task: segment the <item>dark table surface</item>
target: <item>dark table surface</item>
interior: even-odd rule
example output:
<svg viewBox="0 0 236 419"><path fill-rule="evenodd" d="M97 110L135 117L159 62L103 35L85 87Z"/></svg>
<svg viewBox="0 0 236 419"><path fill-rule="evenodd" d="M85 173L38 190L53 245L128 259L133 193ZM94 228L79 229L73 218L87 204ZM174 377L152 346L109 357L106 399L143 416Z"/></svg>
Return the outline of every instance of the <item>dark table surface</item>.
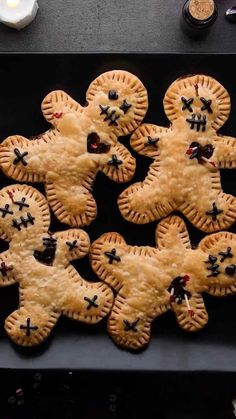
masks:
<svg viewBox="0 0 236 419"><path fill-rule="evenodd" d="M75 418L108 418L137 419L143 417L165 419L233 419L233 409L231 401L236 394L236 375L221 366L231 360L221 358L219 362L219 369L217 373L193 371L186 373L163 373L155 374L151 372L138 374L134 372L128 374L124 372L108 374L87 372L71 372L67 369L43 370L37 365L30 370L18 370L19 366L13 362L10 369L1 369L0 414L1 419L38 419L44 417L54 417L66 419ZM180 29L180 16L184 0L39 0L39 10L34 22L19 32L0 24L0 52L126 52L183 53L187 52L218 53L236 53L236 26L226 21L224 15L227 8L236 4L236 0L217 0L219 15L207 38L200 40L189 39ZM234 347L231 356L235 356ZM9 349L9 360L12 354Z"/></svg>
<svg viewBox="0 0 236 419"><path fill-rule="evenodd" d="M4 320L18 305L18 287L7 287L0 290L0 368L32 370L39 369L109 372L119 371L136 372L177 373L188 372L236 372L236 335L235 296L219 300L204 294L204 299L209 315L208 325L200 332L195 334L185 333L178 328L173 313L169 312L153 321L151 342L145 350L134 354L116 347L106 332L106 319L94 327L75 322L62 316L55 327L50 339L42 346L26 350L12 345L4 330ZM62 89L83 105L88 84L101 72L115 68L130 71L137 75L147 88L149 100L149 108L144 121L166 127L168 122L163 110L162 101L167 88L176 78L193 73L210 75L223 84L231 96L232 110L228 121L220 131L221 134L235 136L236 128L236 121L234 117L236 109L236 86L235 82L236 66L235 55L177 54L97 54L96 58L89 54L9 54L0 59L1 64L0 71L0 142L13 132L28 137L46 131L49 127L42 115L40 104L44 96L51 90ZM118 195L129 185L125 184L116 184L99 173L93 187L93 192L98 208L96 220L84 229L89 235L91 243L106 232L115 231L121 234L130 245L147 246L155 246L155 239L156 222L140 225L127 222L121 215L117 205ZM120 139L136 158L137 168L131 183L143 180L152 161L133 152L127 138ZM235 196L236 170L221 170L222 189ZM75 267L84 279L97 281L98 277L93 273L87 257L75 263ZM192 244L196 246L205 235L185 220ZM57 221L52 213L50 231L60 231L68 227ZM1 187L16 183L0 172L0 183ZM40 77L36 74L32 75L32 68L40 68ZM32 184L44 193L43 183ZM6 250L6 244L0 242L0 251ZM236 234L236 222L229 230Z"/></svg>
<svg viewBox="0 0 236 419"><path fill-rule="evenodd" d="M45 417L56 417L60 419L90 418L137 419L142 417L165 419L233 419L232 399L236 394L235 295L226 301L207 300L211 321L199 336L185 337L177 327L171 314L158 319L154 328L151 343L147 351L135 355L117 349L104 331L105 325L96 326L91 334L87 327L77 326L67 319L58 325L50 345L30 353L13 347L0 327L0 376L3 384L0 388L0 419L41 419ZM161 109L161 102L167 85L172 79L181 75L183 70L188 74L194 71L208 73L220 80L229 90L232 97L232 113L223 133L235 136L235 121L233 117L236 106L236 86L234 82L236 63L233 55L174 54L175 62L172 54L128 55L98 54L95 61L93 56L82 54L83 63L79 54L21 54L12 54L4 56L1 67L0 135L4 137L9 134L8 130L28 134L40 132L45 127L38 104L44 89L59 87L69 91L78 99L83 100L88 82L102 69L108 70L118 65L138 73L150 92L150 112L146 119L155 123L166 124L159 113L153 109ZM1 325L4 319L4 307L10 313L8 298L12 298L13 291L10 287L1 291ZM229 187L227 179L232 181L235 171L224 175L224 188ZM31 68L40 68L40 79L37 74L29 83ZM157 79L162 81L157 90L151 86ZM24 97L23 118L20 110L22 97ZM10 112L12 102L18 113ZM17 67L20 84L14 76ZM111 185L107 183L105 190L108 195ZM145 241L148 233L150 227L145 226ZM15 288L14 300L17 305L17 289ZM89 232L92 238L93 230L92 226Z"/></svg>
<svg viewBox="0 0 236 419"><path fill-rule="evenodd" d="M236 52L236 25L230 23L223 17L227 8L236 4L236 0L217 0L219 15L211 31L206 39L196 41L183 34L180 28L179 21L184 0L76 0L38 0L39 10L35 20L27 27L20 31L0 25L0 51L76 52L197 52Z"/></svg>

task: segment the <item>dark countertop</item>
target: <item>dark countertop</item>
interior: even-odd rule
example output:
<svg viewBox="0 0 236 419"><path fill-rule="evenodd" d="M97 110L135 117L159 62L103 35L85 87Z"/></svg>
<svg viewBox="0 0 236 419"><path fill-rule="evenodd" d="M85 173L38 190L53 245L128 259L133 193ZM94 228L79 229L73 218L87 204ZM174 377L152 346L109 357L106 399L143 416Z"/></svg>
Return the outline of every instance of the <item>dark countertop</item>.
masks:
<svg viewBox="0 0 236 419"><path fill-rule="evenodd" d="M215 375L196 374L189 376L162 375L156 376L151 374L145 375L115 374L111 375L103 374L73 373L66 371L58 371L53 374L43 371L32 373L7 371L2 373L1 377L4 384L1 389L0 397L1 409L1 419L40 419L45 418L70 419L140 419L146 417L150 419L234 419L232 400L235 396L235 378L228 374L223 381L221 375L217 381Z"/></svg>
<svg viewBox="0 0 236 419"><path fill-rule="evenodd" d="M18 287L7 287L0 290L0 369L25 370L31 371L35 369L110 372L118 371L123 372L192 374L196 371L221 374L234 373L236 379L236 335L235 296L219 299L204 294L204 299L209 315L209 324L202 330L195 334L188 334L177 327L174 314L169 312L153 321L151 342L146 349L135 354L116 347L106 332L106 319L98 325L90 326L61 317L47 342L39 348L22 348L14 346L4 331L4 320L18 305ZM88 54L8 54L2 61L0 69L0 89L1 93L0 108L0 135L3 139L14 133L28 137L46 131L48 125L42 115L40 105L43 98L51 90L62 89L83 105L87 87L95 77L103 71L119 68L132 72L141 78L149 93L149 109L144 121L166 126L167 120L163 110L162 101L167 88L173 80L185 74L208 74L220 81L228 90L232 99L232 111L229 119L221 131L222 134L235 136L236 128L235 112L236 108L236 86L235 82L236 66L235 55L178 54L177 59L173 60L173 54L99 54L95 56ZM116 184L99 173L94 184L93 193L98 206L98 215L95 221L84 228L89 235L91 243L104 233L110 231L121 233L130 245L144 245L155 246L155 239L156 222L138 226L125 220L121 215L116 203L119 195L128 185L124 184ZM136 158L137 166L135 175L131 182L141 181L145 176L151 161L134 153L126 139L121 140ZM234 195L236 170L221 170L221 178L223 190ZM88 257L73 264L85 280L98 280L90 268ZM205 235L185 220L192 244L196 246ZM60 231L65 228L52 214L51 231ZM14 182L0 172L0 186L6 186ZM44 186L38 183L33 185L45 194ZM236 223L229 230L236 234ZM40 68L40 76L31 70ZM0 250L6 249L1 241Z"/></svg>
<svg viewBox="0 0 236 419"><path fill-rule="evenodd" d="M226 358L216 356L212 346L211 358L220 365L217 373L206 373L206 364L202 366L205 372L194 371L183 373L166 373L152 374L150 369L147 373L137 374L133 371L128 375L123 371L119 374L88 373L88 371L71 372L64 368L56 370L42 370L40 364L30 361L31 367L26 369L26 360L22 354L21 370L18 362L11 357L13 349L5 343L7 347L6 356L10 363L4 362L4 366L0 368L1 379L3 384L0 395L1 419L11 418L40 419L44 417L52 417L73 419L78 417L89 418L138 419L146 415L150 418L171 419L187 418L196 419L233 419L232 405L231 401L236 392L236 377L228 365L235 360L235 347L229 338L229 350ZM0 52L109 52L200 53L236 53L236 26L226 21L224 15L227 8L236 4L236 0L218 0L219 16L208 37L200 41L192 40L182 33L179 23L183 0L86 0L38 0L39 10L34 22L20 32L0 24ZM206 347L200 354L199 359L204 358ZM215 71L222 71L222 59L220 69L214 67ZM113 355L106 353L108 362ZM230 326L234 329L234 316ZM224 333L223 324L220 332ZM186 356L186 364L190 360ZM236 339L233 332L232 340ZM216 312L219 319L221 314Z"/></svg>
<svg viewBox="0 0 236 419"><path fill-rule="evenodd" d="M179 23L182 8L184 0L85 0L38 0L39 10L35 20L27 27L20 31L9 28L4 25L0 25L0 51L32 52L36 51L43 52L135 52L215 52L236 52L236 42L232 41L236 38L236 25L230 23L223 17L227 8L236 4L234 0L217 0L219 15L207 38L199 41L193 40L182 33Z"/></svg>

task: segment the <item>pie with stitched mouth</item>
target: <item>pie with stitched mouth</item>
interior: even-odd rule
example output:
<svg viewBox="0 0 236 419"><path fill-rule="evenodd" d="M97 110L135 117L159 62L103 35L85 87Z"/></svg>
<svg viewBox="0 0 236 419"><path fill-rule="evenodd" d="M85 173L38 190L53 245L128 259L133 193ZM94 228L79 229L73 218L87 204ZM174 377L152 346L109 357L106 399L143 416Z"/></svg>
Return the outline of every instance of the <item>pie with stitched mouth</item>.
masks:
<svg viewBox="0 0 236 419"><path fill-rule="evenodd" d="M133 184L123 191L118 200L119 209L124 218L136 224L143 224L160 219L178 210L197 228L205 232L212 232L229 228L236 221L236 198L222 191L220 169L231 169L236 167L236 138L220 135L218 131L228 118L230 111L230 97L227 91L218 81L207 75L195 75L181 78L173 82L166 92L164 99L164 110L171 123L169 127L163 127L151 124L144 124L137 128L131 137L131 145L135 151L142 155L152 158L153 162L144 181Z"/></svg>

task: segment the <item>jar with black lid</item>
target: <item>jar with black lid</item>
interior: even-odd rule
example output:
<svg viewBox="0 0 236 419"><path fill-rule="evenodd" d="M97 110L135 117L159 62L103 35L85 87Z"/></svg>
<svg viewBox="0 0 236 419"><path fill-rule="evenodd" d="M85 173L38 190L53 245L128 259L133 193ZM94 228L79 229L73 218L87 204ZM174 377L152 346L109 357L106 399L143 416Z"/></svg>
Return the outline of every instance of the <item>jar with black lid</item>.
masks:
<svg viewBox="0 0 236 419"><path fill-rule="evenodd" d="M193 38L197 38L205 36L207 34L214 23L218 15L217 7L214 0L187 0L184 5L182 9L181 24L182 30L189 36Z"/></svg>

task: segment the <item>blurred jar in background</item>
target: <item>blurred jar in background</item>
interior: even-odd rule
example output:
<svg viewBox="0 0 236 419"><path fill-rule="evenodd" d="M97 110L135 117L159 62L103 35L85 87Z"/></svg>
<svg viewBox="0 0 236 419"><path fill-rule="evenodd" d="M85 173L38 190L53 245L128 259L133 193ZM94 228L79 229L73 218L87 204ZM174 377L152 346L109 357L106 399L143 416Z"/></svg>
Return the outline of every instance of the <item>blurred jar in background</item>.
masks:
<svg viewBox="0 0 236 419"><path fill-rule="evenodd" d="M206 36L217 18L218 14L217 6L213 0L187 0L184 4L183 9L182 7L181 26L182 30L189 36L193 38L198 38Z"/></svg>

